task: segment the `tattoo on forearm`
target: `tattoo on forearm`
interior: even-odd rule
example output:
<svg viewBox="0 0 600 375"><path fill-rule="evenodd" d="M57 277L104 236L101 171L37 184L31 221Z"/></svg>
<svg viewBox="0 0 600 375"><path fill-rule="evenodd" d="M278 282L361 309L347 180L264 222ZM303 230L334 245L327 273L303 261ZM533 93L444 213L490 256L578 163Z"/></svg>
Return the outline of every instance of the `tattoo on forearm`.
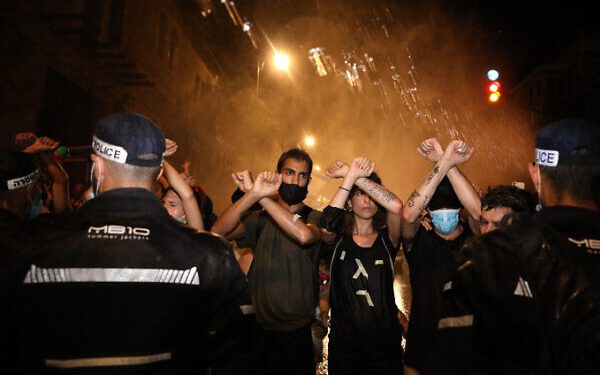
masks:
<svg viewBox="0 0 600 375"><path fill-rule="evenodd" d="M407 206L413 208L415 204L415 199L421 196L416 190L412 192L407 202Z"/></svg>
<svg viewBox="0 0 600 375"><path fill-rule="evenodd" d="M423 210L427 207L429 200L430 202L431 197L427 196L426 197L425 195L424 200L421 206L420 207L421 210Z"/></svg>
<svg viewBox="0 0 600 375"><path fill-rule="evenodd" d="M425 184L426 186L430 184L434 176L438 173L440 169L438 165L437 164L431 172L426 179Z"/></svg>
<svg viewBox="0 0 600 375"><path fill-rule="evenodd" d="M384 202L388 203L394 199L394 194L389 191L380 185L372 181L365 179L362 183L364 189L370 196L377 197Z"/></svg>

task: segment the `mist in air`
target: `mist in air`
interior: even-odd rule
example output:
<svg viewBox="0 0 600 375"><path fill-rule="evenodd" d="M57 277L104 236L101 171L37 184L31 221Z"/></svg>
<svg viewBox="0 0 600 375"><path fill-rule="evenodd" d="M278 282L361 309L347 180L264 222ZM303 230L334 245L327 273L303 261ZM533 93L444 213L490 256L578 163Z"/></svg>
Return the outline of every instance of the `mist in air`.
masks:
<svg viewBox="0 0 600 375"><path fill-rule="evenodd" d="M283 22L277 16L283 3L264 0L256 3L252 14L255 27L275 48L289 55L290 63L287 73L273 66L270 53L235 63L247 65L249 74L244 77L226 77L215 91L203 98L202 113L187 113L189 126L182 127L173 134L181 145L180 158L191 159L194 176L213 199L217 214L229 205L234 186L230 176L232 171L248 169L255 175L264 170L274 170L278 156L291 147L302 147L310 153L315 164L307 203L319 209L327 204L340 181L330 181L322 172L335 160L350 162L356 155L372 158L384 184L405 201L433 166L418 155L415 148L424 139L435 137L445 146L451 140L460 138L476 148L473 158L460 168L469 180L485 192L489 186L521 181L530 189L525 165L533 155L533 130L526 121L527 115L511 109L509 87L498 105L488 104L485 91L485 73L497 60L478 39L478 20L456 22L436 8L403 9L399 4L382 1L317 1L309 12ZM315 141L312 145L305 143L307 135Z"/></svg>

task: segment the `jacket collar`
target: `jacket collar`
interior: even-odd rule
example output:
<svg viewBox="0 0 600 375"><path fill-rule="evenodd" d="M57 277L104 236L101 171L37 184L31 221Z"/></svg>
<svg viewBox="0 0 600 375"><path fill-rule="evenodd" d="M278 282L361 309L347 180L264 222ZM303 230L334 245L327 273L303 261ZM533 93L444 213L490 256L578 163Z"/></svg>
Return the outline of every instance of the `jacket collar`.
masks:
<svg viewBox="0 0 600 375"><path fill-rule="evenodd" d="M87 202L80 208L79 212L83 214L92 213L137 213L160 214L169 215L160 201L153 193L146 189L140 188L121 188L107 191L100 194L91 200Z"/></svg>

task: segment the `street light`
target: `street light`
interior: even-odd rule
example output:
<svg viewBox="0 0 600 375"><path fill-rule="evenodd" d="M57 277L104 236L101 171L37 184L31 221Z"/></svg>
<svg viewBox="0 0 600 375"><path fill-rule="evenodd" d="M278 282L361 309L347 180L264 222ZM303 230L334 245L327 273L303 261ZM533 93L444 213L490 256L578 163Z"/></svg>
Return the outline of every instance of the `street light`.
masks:
<svg viewBox="0 0 600 375"><path fill-rule="evenodd" d="M304 143L307 148L311 148L315 146L316 141L314 137L310 135L306 135L304 139Z"/></svg>
<svg viewBox="0 0 600 375"><path fill-rule="evenodd" d="M276 69L288 73L289 71L290 58L286 54L276 51L275 50L273 58L273 64ZM265 62L264 60L257 63L257 69L256 88L257 96L259 95L260 75L264 68Z"/></svg>
<svg viewBox="0 0 600 375"><path fill-rule="evenodd" d="M274 57L273 62L275 67L279 70L287 72L289 68L289 57L285 54L276 51Z"/></svg>

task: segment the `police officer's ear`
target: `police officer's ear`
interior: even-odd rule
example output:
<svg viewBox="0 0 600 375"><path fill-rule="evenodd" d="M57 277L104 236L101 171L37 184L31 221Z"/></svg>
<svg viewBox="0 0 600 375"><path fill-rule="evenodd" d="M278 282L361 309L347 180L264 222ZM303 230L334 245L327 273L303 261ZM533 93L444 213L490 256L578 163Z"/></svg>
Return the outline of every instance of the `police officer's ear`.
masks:
<svg viewBox="0 0 600 375"><path fill-rule="evenodd" d="M540 190L540 180L541 178L539 168L534 162L530 162L529 164L528 162L528 167L529 173L533 183L535 189L539 194Z"/></svg>

